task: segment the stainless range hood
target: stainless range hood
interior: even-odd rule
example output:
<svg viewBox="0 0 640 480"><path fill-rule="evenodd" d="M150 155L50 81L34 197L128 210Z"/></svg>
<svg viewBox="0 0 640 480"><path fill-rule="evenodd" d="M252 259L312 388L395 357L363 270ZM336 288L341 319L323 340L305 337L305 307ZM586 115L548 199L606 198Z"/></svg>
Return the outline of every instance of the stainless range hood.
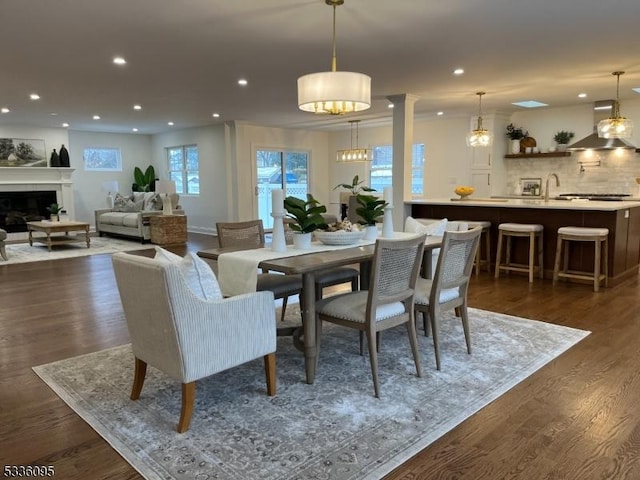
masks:
<svg viewBox="0 0 640 480"><path fill-rule="evenodd" d="M570 150L584 150L588 149L601 150L605 150L621 148L626 148L633 149L637 147L623 139L615 138L602 138L597 135L597 125L599 121L608 118L612 111L614 100L603 100L595 102L594 107L594 133L593 133L566 147Z"/></svg>

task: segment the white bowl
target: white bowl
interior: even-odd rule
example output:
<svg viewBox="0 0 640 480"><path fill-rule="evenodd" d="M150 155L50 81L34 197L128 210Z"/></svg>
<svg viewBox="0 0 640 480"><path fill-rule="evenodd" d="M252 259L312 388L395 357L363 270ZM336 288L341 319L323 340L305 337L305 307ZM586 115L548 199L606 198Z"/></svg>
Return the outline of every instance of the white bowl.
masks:
<svg viewBox="0 0 640 480"><path fill-rule="evenodd" d="M363 231L337 231L333 232L321 231L317 231L314 233L316 239L322 243L328 245L348 245L357 243L363 236L365 232Z"/></svg>

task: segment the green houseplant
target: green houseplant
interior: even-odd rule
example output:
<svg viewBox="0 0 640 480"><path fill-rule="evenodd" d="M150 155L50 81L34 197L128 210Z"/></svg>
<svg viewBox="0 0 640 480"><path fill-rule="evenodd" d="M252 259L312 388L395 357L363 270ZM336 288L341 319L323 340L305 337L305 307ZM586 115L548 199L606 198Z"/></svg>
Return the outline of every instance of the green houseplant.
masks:
<svg viewBox="0 0 640 480"><path fill-rule="evenodd" d="M50 213L50 220L53 221L59 221L59 215L61 211L62 211L64 207L63 206L56 203L52 203L47 207L46 208Z"/></svg>
<svg viewBox="0 0 640 480"><path fill-rule="evenodd" d="M306 249L310 247L312 232L318 229L326 230L327 225L322 214L326 212L326 207L318 202L311 194L307 194L307 201L291 196L284 198L284 207L287 212L287 217L293 220L290 224L290 227L295 233L293 237L294 247L298 249Z"/></svg>
<svg viewBox="0 0 640 480"><path fill-rule="evenodd" d="M132 186L132 191L145 192L155 191L155 184L156 178L155 171L153 165L149 165L144 172L140 168L136 166L134 169L134 182Z"/></svg>
<svg viewBox="0 0 640 480"><path fill-rule="evenodd" d="M384 210L387 205L387 202L380 198L372 195L366 195L360 194L356 196L356 200L362 207L357 208L356 213L363 219L358 222L368 226L375 226L377 219L384 215Z"/></svg>
<svg viewBox="0 0 640 480"><path fill-rule="evenodd" d="M573 137L574 137L574 133L569 131L561 130L556 133L553 138L556 143L561 144L568 144Z"/></svg>
<svg viewBox="0 0 640 480"><path fill-rule="evenodd" d="M368 192L372 192L377 190L363 184L365 180L359 180L359 176L355 175L352 180L352 184L343 183L339 184L334 187L334 191L339 188L344 188L350 191L353 196L358 195L361 191Z"/></svg>

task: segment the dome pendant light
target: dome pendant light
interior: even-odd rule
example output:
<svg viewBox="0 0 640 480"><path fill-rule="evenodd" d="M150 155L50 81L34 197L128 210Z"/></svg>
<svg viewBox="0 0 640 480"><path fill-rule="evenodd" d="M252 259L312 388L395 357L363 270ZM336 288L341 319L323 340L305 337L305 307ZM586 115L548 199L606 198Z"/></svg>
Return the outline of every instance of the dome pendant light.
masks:
<svg viewBox="0 0 640 480"><path fill-rule="evenodd" d="M326 4L333 7L333 51L331 65L331 71L308 74L297 79L298 91L298 105L301 110L318 114L325 113L336 115L362 111L371 107L371 78L364 74L353 72L337 71L336 48L336 7L343 4L345 0L325 0Z"/></svg>
<svg viewBox="0 0 640 480"><path fill-rule="evenodd" d="M611 117L600 121L597 126L598 136L601 138L619 138L626 139L631 137L634 122L620 115L619 106L619 87L620 75L624 74L624 71L616 71L611 74L617 76L617 88L616 99L613 104L612 114Z"/></svg>
<svg viewBox="0 0 640 480"><path fill-rule="evenodd" d="M351 148L337 151L336 157L336 161L341 163L360 162L372 161L372 150L365 148L359 148L358 143L359 137L358 125L361 120L352 120L349 122L351 125ZM354 148L353 144L354 126L355 124L356 143Z"/></svg>
<svg viewBox="0 0 640 480"><path fill-rule="evenodd" d="M479 96L479 112L477 122L477 128L468 133L466 141L468 146L473 147L486 147L491 146L493 139L493 135L488 130L483 128L482 123L482 113L481 100L485 92L478 92L475 94Z"/></svg>

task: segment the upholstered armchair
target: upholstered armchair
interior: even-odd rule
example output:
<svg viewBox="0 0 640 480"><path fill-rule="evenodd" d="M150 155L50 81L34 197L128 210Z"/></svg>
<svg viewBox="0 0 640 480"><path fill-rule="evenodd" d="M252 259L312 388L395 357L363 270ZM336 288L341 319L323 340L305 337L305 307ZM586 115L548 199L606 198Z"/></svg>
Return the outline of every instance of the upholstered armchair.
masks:
<svg viewBox="0 0 640 480"><path fill-rule="evenodd" d="M136 400L140 396L148 364L182 383L182 408L177 429L180 434L189 428L195 397L195 381L261 357L264 361L268 396L276 395L275 369L276 325L273 293L264 291L222 299L215 276L208 265L194 254L181 258L156 246L156 258L123 253L113 254L114 270L135 357L135 371L131 399Z"/></svg>

